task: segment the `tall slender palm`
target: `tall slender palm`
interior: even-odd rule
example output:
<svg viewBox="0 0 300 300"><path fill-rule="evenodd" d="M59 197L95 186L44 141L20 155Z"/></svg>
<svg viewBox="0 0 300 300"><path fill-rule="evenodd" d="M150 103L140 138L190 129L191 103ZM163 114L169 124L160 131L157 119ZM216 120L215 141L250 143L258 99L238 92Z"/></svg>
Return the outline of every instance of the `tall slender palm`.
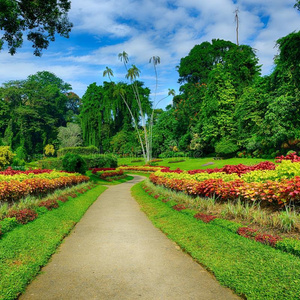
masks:
<svg viewBox="0 0 300 300"><path fill-rule="evenodd" d="M158 84L158 78L156 66L159 64L160 64L160 57L158 56L153 56L149 59L149 63L151 63L152 61L155 73L156 83L155 89L154 100L154 104L156 100L156 99Z"/></svg>
<svg viewBox="0 0 300 300"><path fill-rule="evenodd" d="M146 161L146 155L144 147L140 133L138 129L138 126L135 118L130 107L127 102L125 96L125 91L120 84L117 84L115 87L114 94L112 95L119 95L122 99L126 106L129 112L134 123L134 126L137 132L138 136L142 149L143 155ZM110 81L112 82L111 77L113 77L113 71L109 68L107 66L103 73L103 77L104 77L108 76Z"/></svg>
<svg viewBox="0 0 300 300"><path fill-rule="evenodd" d="M147 130L146 123L145 115L143 111L142 104L139 94L138 88L136 80L139 77L140 71L135 65L131 65L133 66L127 71L126 78L129 79L132 85L134 94L140 111L142 126L144 130L145 139L146 153L146 161L150 160L150 147Z"/></svg>
<svg viewBox="0 0 300 300"><path fill-rule="evenodd" d="M103 77L109 76L108 77L110 81L111 83L112 81L111 77L115 76L113 74L113 73L112 69L111 69L106 66L106 68L103 72Z"/></svg>
<svg viewBox="0 0 300 300"><path fill-rule="evenodd" d="M127 65L127 64L129 61L128 55L124 50L123 52L118 54L118 58L119 58L122 63L123 61L126 71L128 70Z"/></svg>

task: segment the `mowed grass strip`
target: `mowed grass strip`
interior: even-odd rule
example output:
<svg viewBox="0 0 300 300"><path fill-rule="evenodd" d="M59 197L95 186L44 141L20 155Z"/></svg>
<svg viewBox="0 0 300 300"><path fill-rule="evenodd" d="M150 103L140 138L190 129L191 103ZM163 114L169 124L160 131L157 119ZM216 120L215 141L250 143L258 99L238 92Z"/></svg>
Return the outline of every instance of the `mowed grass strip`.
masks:
<svg viewBox="0 0 300 300"><path fill-rule="evenodd" d="M90 206L107 187L101 186L97 186L84 194L79 196L64 203L60 203L60 207L42 215L32 222L18 227L4 235L0 241L0 299L16 299L19 294L24 290L27 285L38 273L41 267L47 264L48 260L58 247L65 236L67 236L76 223L79 221Z"/></svg>
<svg viewBox="0 0 300 300"><path fill-rule="evenodd" d="M300 299L300 259L295 256L280 251L254 241L247 239L213 224L207 224L197 220L190 215L173 210L168 203L164 203L144 192L142 188L142 182L132 188L132 194L153 223L157 227L200 263L213 273L217 279L221 284L230 288L238 294L248 299L258 300L259 299L280 299L284 300L291 299Z"/></svg>

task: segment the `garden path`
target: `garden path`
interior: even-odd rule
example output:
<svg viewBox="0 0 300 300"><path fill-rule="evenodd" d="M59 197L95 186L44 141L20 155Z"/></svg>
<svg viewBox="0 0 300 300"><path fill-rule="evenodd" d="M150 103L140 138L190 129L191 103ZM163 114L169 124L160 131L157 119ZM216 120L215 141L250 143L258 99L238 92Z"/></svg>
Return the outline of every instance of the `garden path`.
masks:
<svg viewBox="0 0 300 300"><path fill-rule="evenodd" d="M130 191L131 187L145 178L138 176L134 176L134 180L118 185L109 187L88 210L80 222L76 225L71 233L64 241L47 266L42 269L42 273L30 284L25 292L19 299L24 300L45 299L88 299L131 299L173 299L191 299L204 300L240 299L232 291L221 286L212 275L199 265L188 255L180 250L178 246L167 238L164 234L154 227L131 196Z"/></svg>

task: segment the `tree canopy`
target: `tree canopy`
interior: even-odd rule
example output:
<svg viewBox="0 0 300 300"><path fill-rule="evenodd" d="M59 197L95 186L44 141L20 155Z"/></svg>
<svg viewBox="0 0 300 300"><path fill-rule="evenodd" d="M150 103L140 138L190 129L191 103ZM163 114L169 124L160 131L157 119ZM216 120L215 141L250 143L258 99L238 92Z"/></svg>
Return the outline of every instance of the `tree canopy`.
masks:
<svg viewBox="0 0 300 300"><path fill-rule="evenodd" d="M0 0L0 29L4 32L0 39L0 50L2 50L5 42L8 47L8 52L12 55L16 54L17 49L21 47L23 43L23 33L26 32L28 40L32 42L32 46L34 49L34 55L39 56L41 55L43 49L47 49L50 42L55 40L55 34L58 34L64 37L69 37L69 34L73 25L68 19L67 14L71 6L71 1L67 0Z"/></svg>
<svg viewBox="0 0 300 300"><path fill-rule="evenodd" d="M27 153L43 153L43 148L48 144L53 144L57 143L57 135L59 126L66 126L67 121L66 118L69 105L69 99L66 92L70 90L71 86L65 83L54 74L45 71L29 76L26 80L18 81L11 81L4 84L0 89L0 112L1 116L0 127L0 136L6 144L10 146L14 150L20 146L24 147Z"/></svg>

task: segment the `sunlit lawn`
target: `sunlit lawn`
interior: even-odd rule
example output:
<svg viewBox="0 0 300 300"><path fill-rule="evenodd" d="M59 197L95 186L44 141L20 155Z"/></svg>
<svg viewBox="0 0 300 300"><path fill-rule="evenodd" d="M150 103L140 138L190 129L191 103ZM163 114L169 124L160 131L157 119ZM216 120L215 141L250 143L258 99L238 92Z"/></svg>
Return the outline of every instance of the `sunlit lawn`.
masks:
<svg viewBox="0 0 300 300"><path fill-rule="evenodd" d="M232 158L228 159L216 160L210 157L211 158L182 158L184 162L172 163L169 162L176 158L166 158L156 164L162 166L168 166L172 169L178 168L186 170L198 169L215 168L220 168L228 164L233 165L241 164L250 165L257 164L263 161L268 160L274 162L275 160L270 159L248 158ZM144 165L144 160L140 159L140 162L134 162L140 158L118 158L118 165L126 165L133 166ZM208 163L214 163L207 166L202 166ZM177 158L179 160L181 158Z"/></svg>

